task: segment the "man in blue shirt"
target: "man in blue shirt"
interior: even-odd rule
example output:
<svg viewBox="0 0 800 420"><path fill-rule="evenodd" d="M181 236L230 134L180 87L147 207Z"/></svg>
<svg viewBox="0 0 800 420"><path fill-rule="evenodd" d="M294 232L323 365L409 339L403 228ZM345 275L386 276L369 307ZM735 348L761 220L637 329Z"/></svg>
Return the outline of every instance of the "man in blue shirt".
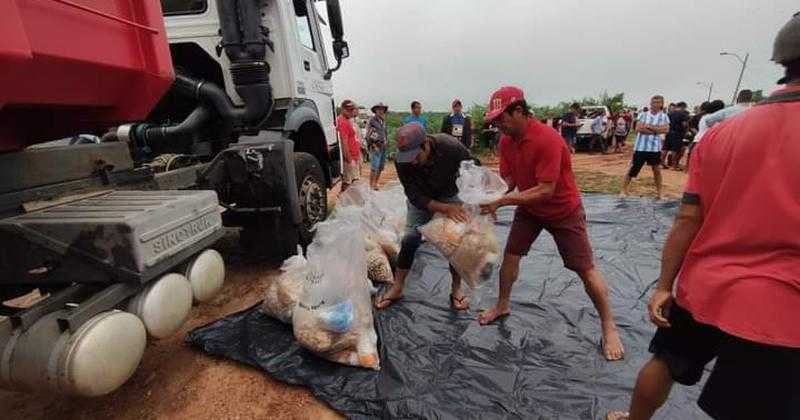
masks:
<svg viewBox="0 0 800 420"><path fill-rule="evenodd" d="M637 176L645 163L652 167L657 193L657 199L661 199L662 193L662 181L660 164L661 162L662 136L669 132L670 124L669 118L663 110L664 100L663 96L657 95L652 98L649 111L640 113L636 128L637 136L634 147L634 153L630 170L625 176L620 197L626 197L629 193L630 181Z"/></svg>
<svg viewBox="0 0 800 420"><path fill-rule="evenodd" d="M403 119L403 124L413 123L417 123L421 125L425 129L426 133L428 129L428 121L426 117L422 115L422 107L420 101L413 101L411 104L411 115L407 116Z"/></svg>

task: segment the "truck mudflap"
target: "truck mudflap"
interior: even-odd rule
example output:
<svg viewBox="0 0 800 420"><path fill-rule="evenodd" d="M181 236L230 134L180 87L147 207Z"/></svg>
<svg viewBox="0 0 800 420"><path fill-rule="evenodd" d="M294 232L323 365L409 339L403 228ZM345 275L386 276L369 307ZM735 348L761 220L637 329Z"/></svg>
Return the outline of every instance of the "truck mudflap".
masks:
<svg viewBox="0 0 800 420"><path fill-rule="evenodd" d="M0 251L0 284L21 284L130 282L141 283L147 282L216 242L223 234L221 216L216 195L213 191L114 191L6 219L0 221L0 235L5 244Z"/></svg>
<svg viewBox="0 0 800 420"><path fill-rule="evenodd" d="M221 205L226 208L224 219L225 225L242 227L242 244L247 252L253 256L281 261L296 252L299 241L299 229L302 221L294 161L294 142L286 139L268 139L269 133L263 132L258 136L240 138L239 142L219 154L199 177L199 186L217 191Z"/></svg>

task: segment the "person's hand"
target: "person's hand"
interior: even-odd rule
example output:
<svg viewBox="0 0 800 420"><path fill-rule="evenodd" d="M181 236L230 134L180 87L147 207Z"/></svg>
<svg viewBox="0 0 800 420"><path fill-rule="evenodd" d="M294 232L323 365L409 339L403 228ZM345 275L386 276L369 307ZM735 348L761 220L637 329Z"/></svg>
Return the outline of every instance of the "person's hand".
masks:
<svg viewBox="0 0 800 420"><path fill-rule="evenodd" d="M484 204L480 204L481 214L488 214L495 215L497 210L500 206L498 201L494 201L494 202Z"/></svg>
<svg viewBox="0 0 800 420"><path fill-rule="evenodd" d="M663 328L668 328L671 326L666 317L666 313L669 309L672 303L673 299L671 291L660 289L656 289L656 290L651 298L648 308L650 319L656 326Z"/></svg>
<svg viewBox="0 0 800 420"><path fill-rule="evenodd" d="M452 220L458 222L462 223L466 223L468 218L466 213L460 205L452 204L445 206L442 213Z"/></svg>

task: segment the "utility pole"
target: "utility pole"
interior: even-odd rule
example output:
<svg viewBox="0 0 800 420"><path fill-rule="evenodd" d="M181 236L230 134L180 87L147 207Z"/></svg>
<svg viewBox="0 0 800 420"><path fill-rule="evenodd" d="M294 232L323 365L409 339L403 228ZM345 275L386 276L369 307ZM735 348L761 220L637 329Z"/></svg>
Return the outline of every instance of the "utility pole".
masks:
<svg viewBox="0 0 800 420"><path fill-rule="evenodd" d="M708 87L708 95L707 102L710 102L711 100L712 93L714 84L713 81L709 84L702 82L696 82L696 84L701 86Z"/></svg>
<svg viewBox="0 0 800 420"><path fill-rule="evenodd" d="M731 103L734 104L736 103L736 98L740 89L741 83L746 67L749 57L749 53L746 53L744 60L738 55L734 53L722 52L719 54L722 56L727 55L735 57L742 65L740 73L734 93L733 98Z"/></svg>

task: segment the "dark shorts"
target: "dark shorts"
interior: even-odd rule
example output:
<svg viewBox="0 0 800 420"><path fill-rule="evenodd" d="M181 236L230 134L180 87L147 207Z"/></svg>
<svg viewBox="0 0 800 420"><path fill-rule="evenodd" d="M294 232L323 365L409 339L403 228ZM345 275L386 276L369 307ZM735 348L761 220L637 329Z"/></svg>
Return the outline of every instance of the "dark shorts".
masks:
<svg viewBox="0 0 800 420"><path fill-rule="evenodd" d="M543 229L549 232L553 237L566 268L576 272L584 272L594 267L593 254L586 227L586 217L582 204L573 213L562 220L552 221L543 220L531 215L521 208L517 208L507 242L505 252L513 255L522 256L527 255L532 245Z"/></svg>
<svg viewBox="0 0 800 420"><path fill-rule="evenodd" d="M674 381L684 385L694 385L700 380L707 364L717 358L701 394L697 404L714 419L757 419L786 420L800 418L800 348L789 348L766 345L741 339L728 334L715 327L695 321L690 313L673 302L668 317L671 327L658 329L650 344L649 350L657 358L665 362Z"/></svg>
<svg viewBox="0 0 800 420"><path fill-rule="evenodd" d="M624 145L627 137L626 135L615 135L616 140L617 144Z"/></svg>
<svg viewBox="0 0 800 420"><path fill-rule="evenodd" d="M661 156L660 152L651 152L635 151L633 155L631 167L628 174L632 178L636 178L640 172L645 163L650 166L657 167L661 162Z"/></svg>
<svg viewBox="0 0 800 420"><path fill-rule="evenodd" d="M675 152L680 152L684 146L683 141L683 136L678 134L673 134L671 133L666 136L663 149L668 151Z"/></svg>

